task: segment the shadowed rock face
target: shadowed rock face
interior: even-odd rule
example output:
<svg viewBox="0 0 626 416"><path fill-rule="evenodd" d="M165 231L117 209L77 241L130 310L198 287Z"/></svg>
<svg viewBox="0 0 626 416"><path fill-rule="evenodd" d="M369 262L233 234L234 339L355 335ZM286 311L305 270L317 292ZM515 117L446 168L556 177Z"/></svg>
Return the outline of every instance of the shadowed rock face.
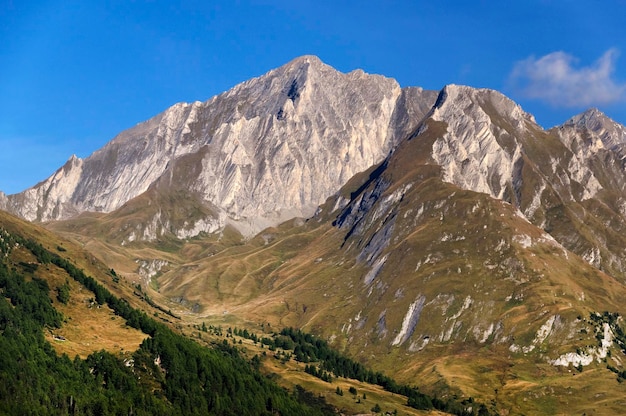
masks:
<svg viewBox="0 0 626 416"><path fill-rule="evenodd" d="M49 179L19 194L0 198L0 206L29 220L42 221L65 219L85 211L112 212L159 182L166 182L170 188L190 190L201 200L219 211L214 218L201 220L222 227L227 223L234 224L244 235L251 235L265 227L295 216L306 216L351 177L383 159L402 136L406 135L432 106L437 93L416 88L401 89L395 80L376 75L369 75L359 70L343 74L324 64L316 57L304 56L258 78L249 80L206 102L176 104L163 113L120 134L104 147L83 160L73 157Z"/></svg>

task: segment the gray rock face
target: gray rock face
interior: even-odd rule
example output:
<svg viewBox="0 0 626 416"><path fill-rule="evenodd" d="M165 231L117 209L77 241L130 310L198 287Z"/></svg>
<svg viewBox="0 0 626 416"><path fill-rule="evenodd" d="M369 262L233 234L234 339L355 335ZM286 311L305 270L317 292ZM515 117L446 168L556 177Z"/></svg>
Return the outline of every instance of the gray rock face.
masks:
<svg viewBox="0 0 626 416"><path fill-rule="evenodd" d="M441 93L437 104L434 108L431 117L435 120L447 123L447 132L433 143L432 156L435 162L441 166L444 181L456 184L462 188L489 194L496 198L505 199L508 186L515 180L515 165L521 158L521 145L517 136L525 135L529 125L536 126L533 117L525 112L515 103L496 91L479 89L461 86L448 85Z"/></svg>
<svg viewBox="0 0 626 416"><path fill-rule="evenodd" d="M578 115L573 117L561 126L561 129L569 132L563 135L564 140L571 148L573 143L577 138L575 132L578 132L578 136L586 134L585 140L580 141L581 147L587 148L592 151L602 149L614 149L622 147L626 144L626 127L614 121L609 118L596 108L592 108Z"/></svg>
<svg viewBox="0 0 626 416"><path fill-rule="evenodd" d="M445 86L431 114L430 118L447 124L446 133L437 139L432 146L432 157L435 163L441 166L443 179L464 189L485 193L514 204L531 220L541 227L545 226L545 210L558 200L562 203L581 202L594 198L601 191L610 190L626 197L624 190L626 175L623 162L626 148L626 128L610 119L596 109L592 109L572 118L562 126L546 131L536 124L534 118L512 101L496 91L457 86Z"/></svg>
<svg viewBox="0 0 626 416"><path fill-rule="evenodd" d="M589 264L615 276L626 276L626 264L622 260L626 254L624 232L626 225L626 128L610 119L596 109L591 109L570 119L561 126L545 131L536 124L531 116L525 113L514 103L495 91L479 90L463 87L446 87L432 113L432 118L447 124L447 132L434 142L432 156L434 161L441 166L443 179L465 189L485 193L513 204L533 224L549 232L560 244L584 258Z"/></svg>
<svg viewBox="0 0 626 416"><path fill-rule="evenodd" d="M593 108L573 117L561 126L553 129L571 152L575 154L578 160L590 162L595 161L591 165L600 169L610 169L617 167L616 171L611 173L611 179L617 179L624 176L624 170L626 155L626 127L612 120L597 109ZM624 189L623 183L615 184L603 183L604 187ZM599 170L596 174L602 179L603 175Z"/></svg>
<svg viewBox="0 0 626 416"><path fill-rule="evenodd" d="M258 78L251 79L204 103L176 104L163 113L120 134L104 147L83 160L73 157L50 178L20 194L0 197L0 206L28 220L39 221L66 219L85 211L110 212L143 193L156 183L165 181L174 189L189 189L216 211L215 218L203 219L197 224L188 224L183 236L204 231L204 223L212 231L231 222L245 235L251 235L266 227L292 217L311 215L316 207L354 175L381 161L402 137L410 131L430 108L436 97L435 92L414 88L402 90L395 80L357 70L345 75L324 64L316 57L304 56Z"/></svg>

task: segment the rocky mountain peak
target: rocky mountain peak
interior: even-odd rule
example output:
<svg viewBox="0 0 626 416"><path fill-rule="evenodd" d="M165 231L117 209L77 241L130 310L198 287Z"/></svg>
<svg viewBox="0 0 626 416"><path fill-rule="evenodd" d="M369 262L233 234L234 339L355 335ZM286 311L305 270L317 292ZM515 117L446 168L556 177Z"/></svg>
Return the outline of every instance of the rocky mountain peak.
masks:
<svg viewBox="0 0 626 416"><path fill-rule="evenodd" d="M436 120L442 118L470 109L474 105L476 109L481 108L483 112L491 118L500 117L504 117L508 119L514 119L517 125L523 126L524 120L535 123L534 116L522 110L520 106L512 100L500 92L495 90L482 88L475 88L461 85L449 84L442 89L433 108L433 114L440 114L439 116L435 115Z"/></svg>
<svg viewBox="0 0 626 416"><path fill-rule="evenodd" d="M20 194L0 197L0 206L30 220L45 221L69 218L84 211L111 213L144 194L143 203L157 194L144 195L157 187L161 198L176 199L165 194L184 196L194 201L177 201L178 206L186 204L193 216L175 221L167 212L155 211L143 230L133 230L133 235L152 240L165 233L188 237L233 225L246 237L293 217L311 215L319 205L357 174L383 161L406 138L427 135L419 158L439 167L442 180L464 189L482 193L513 203L532 221L536 213L538 226L545 220L542 205L550 199L579 200L591 198L603 187L620 188L615 176L589 170L590 142L596 148L613 147L624 142L625 129L596 110L590 110L566 123L557 135L545 132L518 104L497 91L449 84L438 93L417 88L400 88L396 80L358 70L342 74L313 56L303 56L203 102L176 104L160 114L124 132L84 160L73 157L49 179ZM524 191L526 183L535 183L533 191Z"/></svg>
<svg viewBox="0 0 626 416"><path fill-rule="evenodd" d="M626 272L626 267L621 260L624 246L621 237L611 231L611 239L606 238L606 230L578 232L581 219L567 211L562 212L554 207L584 206L620 229L626 222L624 203L626 184L625 166L626 160L625 128L594 109L575 117L561 127L546 132L514 102L495 91L448 86L441 92L430 118L445 125L445 132L434 139L432 147L432 160L440 167L442 179L463 189L483 193L511 203L530 222L543 229L550 231L554 238L596 267L620 274Z"/></svg>
<svg viewBox="0 0 626 416"><path fill-rule="evenodd" d="M73 159L51 178L20 194L0 200L2 206L27 219L42 221L65 219L84 211L113 212L158 184L160 190L170 192L183 191L204 206L201 212L213 212L213 218L195 218L185 222L186 230L173 229L173 220L166 219L167 213L156 213L149 232L133 231L134 235L143 235L152 240L162 233L190 236L213 231L230 223L246 236L295 216L308 216L321 203L354 175L381 161L402 137L406 135L433 105L435 93L418 89L402 90L396 80L359 71L341 73L312 56L303 56L265 74L247 81L205 102L175 104L164 112L122 133L83 161Z"/></svg>
<svg viewBox="0 0 626 416"><path fill-rule="evenodd" d="M591 108L575 116L568 120L561 126L561 130L576 129L581 129L587 131L590 136L594 139L592 145L597 148L599 147L611 149L626 143L626 127L614 121L608 117L602 112L596 108Z"/></svg>
<svg viewBox="0 0 626 416"><path fill-rule="evenodd" d="M609 120L607 116L597 108L589 108L583 112L573 117L564 123L568 125L575 125L583 127L589 127L593 125L604 124Z"/></svg>
<svg viewBox="0 0 626 416"><path fill-rule="evenodd" d="M435 140L432 146L432 157L435 163L441 166L443 180L454 184L464 189L485 193L500 199L511 198L511 184L516 172L515 166L522 157L520 140L528 130L539 129L532 116L522 110L520 106L499 92L487 89L477 89L465 86L449 85L442 90L430 115L431 119L445 124L446 132Z"/></svg>
<svg viewBox="0 0 626 416"><path fill-rule="evenodd" d="M299 72L300 71L308 71L309 69L312 71L323 71L325 70L336 71L335 69L321 61L320 58L314 55L302 55L304 56L297 57L277 69L278 73L282 69L288 72L293 71Z"/></svg>

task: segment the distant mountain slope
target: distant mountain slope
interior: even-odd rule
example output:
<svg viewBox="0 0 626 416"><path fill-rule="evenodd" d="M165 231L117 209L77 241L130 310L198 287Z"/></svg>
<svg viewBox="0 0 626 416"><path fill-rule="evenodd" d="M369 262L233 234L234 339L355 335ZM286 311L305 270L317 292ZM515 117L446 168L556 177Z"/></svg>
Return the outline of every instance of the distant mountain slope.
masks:
<svg viewBox="0 0 626 416"><path fill-rule="evenodd" d="M86 211L111 212L160 183L166 183L168 188L185 190L212 211L175 230L166 212L157 212L152 220L160 225L146 234L148 239L162 233L172 232L183 236L216 231L231 223L247 236L294 216L310 216L317 206L355 174L382 160L394 146L432 106L437 93L416 88L401 89L395 80L357 71L343 74L324 64L317 57L305 56L240 85L203 103L177 104L163 113L120 134L103 148L84 160L73 157L49 179L19 194L0 198L0 206L29 220L40 221L66 219ZM142 238L145 230L141 230L137 238Z"/></svg>

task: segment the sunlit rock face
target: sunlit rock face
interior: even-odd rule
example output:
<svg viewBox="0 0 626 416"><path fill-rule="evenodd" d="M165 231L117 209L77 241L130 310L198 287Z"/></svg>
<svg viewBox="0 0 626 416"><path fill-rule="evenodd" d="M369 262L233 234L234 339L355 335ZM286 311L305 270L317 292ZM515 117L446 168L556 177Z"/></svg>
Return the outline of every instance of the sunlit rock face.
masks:
<svg viewBox="0 0 626 416"><path fill-rule="evenodd" d="M184 240L202 233L216 233L231 224L246 237L293 217L308 217L354 175L382 162L408 137L418 141L431 136L433 126L445 126L417 156L440 168L440 179L466 190L483 193L512 204L529 221L552 234L557 240L598 267L607 265L622 273L619 228L626 225L626 128L593 108L552 129L544 130L520 106L497 91L453 85L445 86L439 93L418 88L401 88L395 80L357 70L344 75L312 56L304 56L202 103L181 103L121 134L84 160L73 157L47 180L17 195L0 195L0 207L32 221L66 220L86 211L112 213L143 195L142 204L178 206L184 214L173 215L170 208L155 209L125 240L154 240L164 233ZM606 239L594 231L569 232L585 219L577 218L571 204L584 204L606 223L617 224L615 239ZM388 185L381 182L369 195L362 195L363 203L373 203ZM373 263L377 252L363 254ZM567 207L561 216L558 206Z"/></svg>
<svg viewBox="0 0 626 416"><path fill-rule="evenodd" d="M65 219L85 211L112 212L158 183L167 182L171 188L190 190L215 211L215 218L201 220L214 230L228 223L235 225L246 236L291 217L311 215L317 206L355 174L381 161L401 138L409 132L432 106L437 93L416 88L401 89L395 80L357 70L346 74L338 72L312 56L304 56L266 74L243 83L203 103L179 103L153 118L121 133L105 146L84 160L73 157L49 179L19 194L0 198L3 207L29 220L42 221ZM188 236L190 229L205 230L195 225L178 234Z"/></svg>

